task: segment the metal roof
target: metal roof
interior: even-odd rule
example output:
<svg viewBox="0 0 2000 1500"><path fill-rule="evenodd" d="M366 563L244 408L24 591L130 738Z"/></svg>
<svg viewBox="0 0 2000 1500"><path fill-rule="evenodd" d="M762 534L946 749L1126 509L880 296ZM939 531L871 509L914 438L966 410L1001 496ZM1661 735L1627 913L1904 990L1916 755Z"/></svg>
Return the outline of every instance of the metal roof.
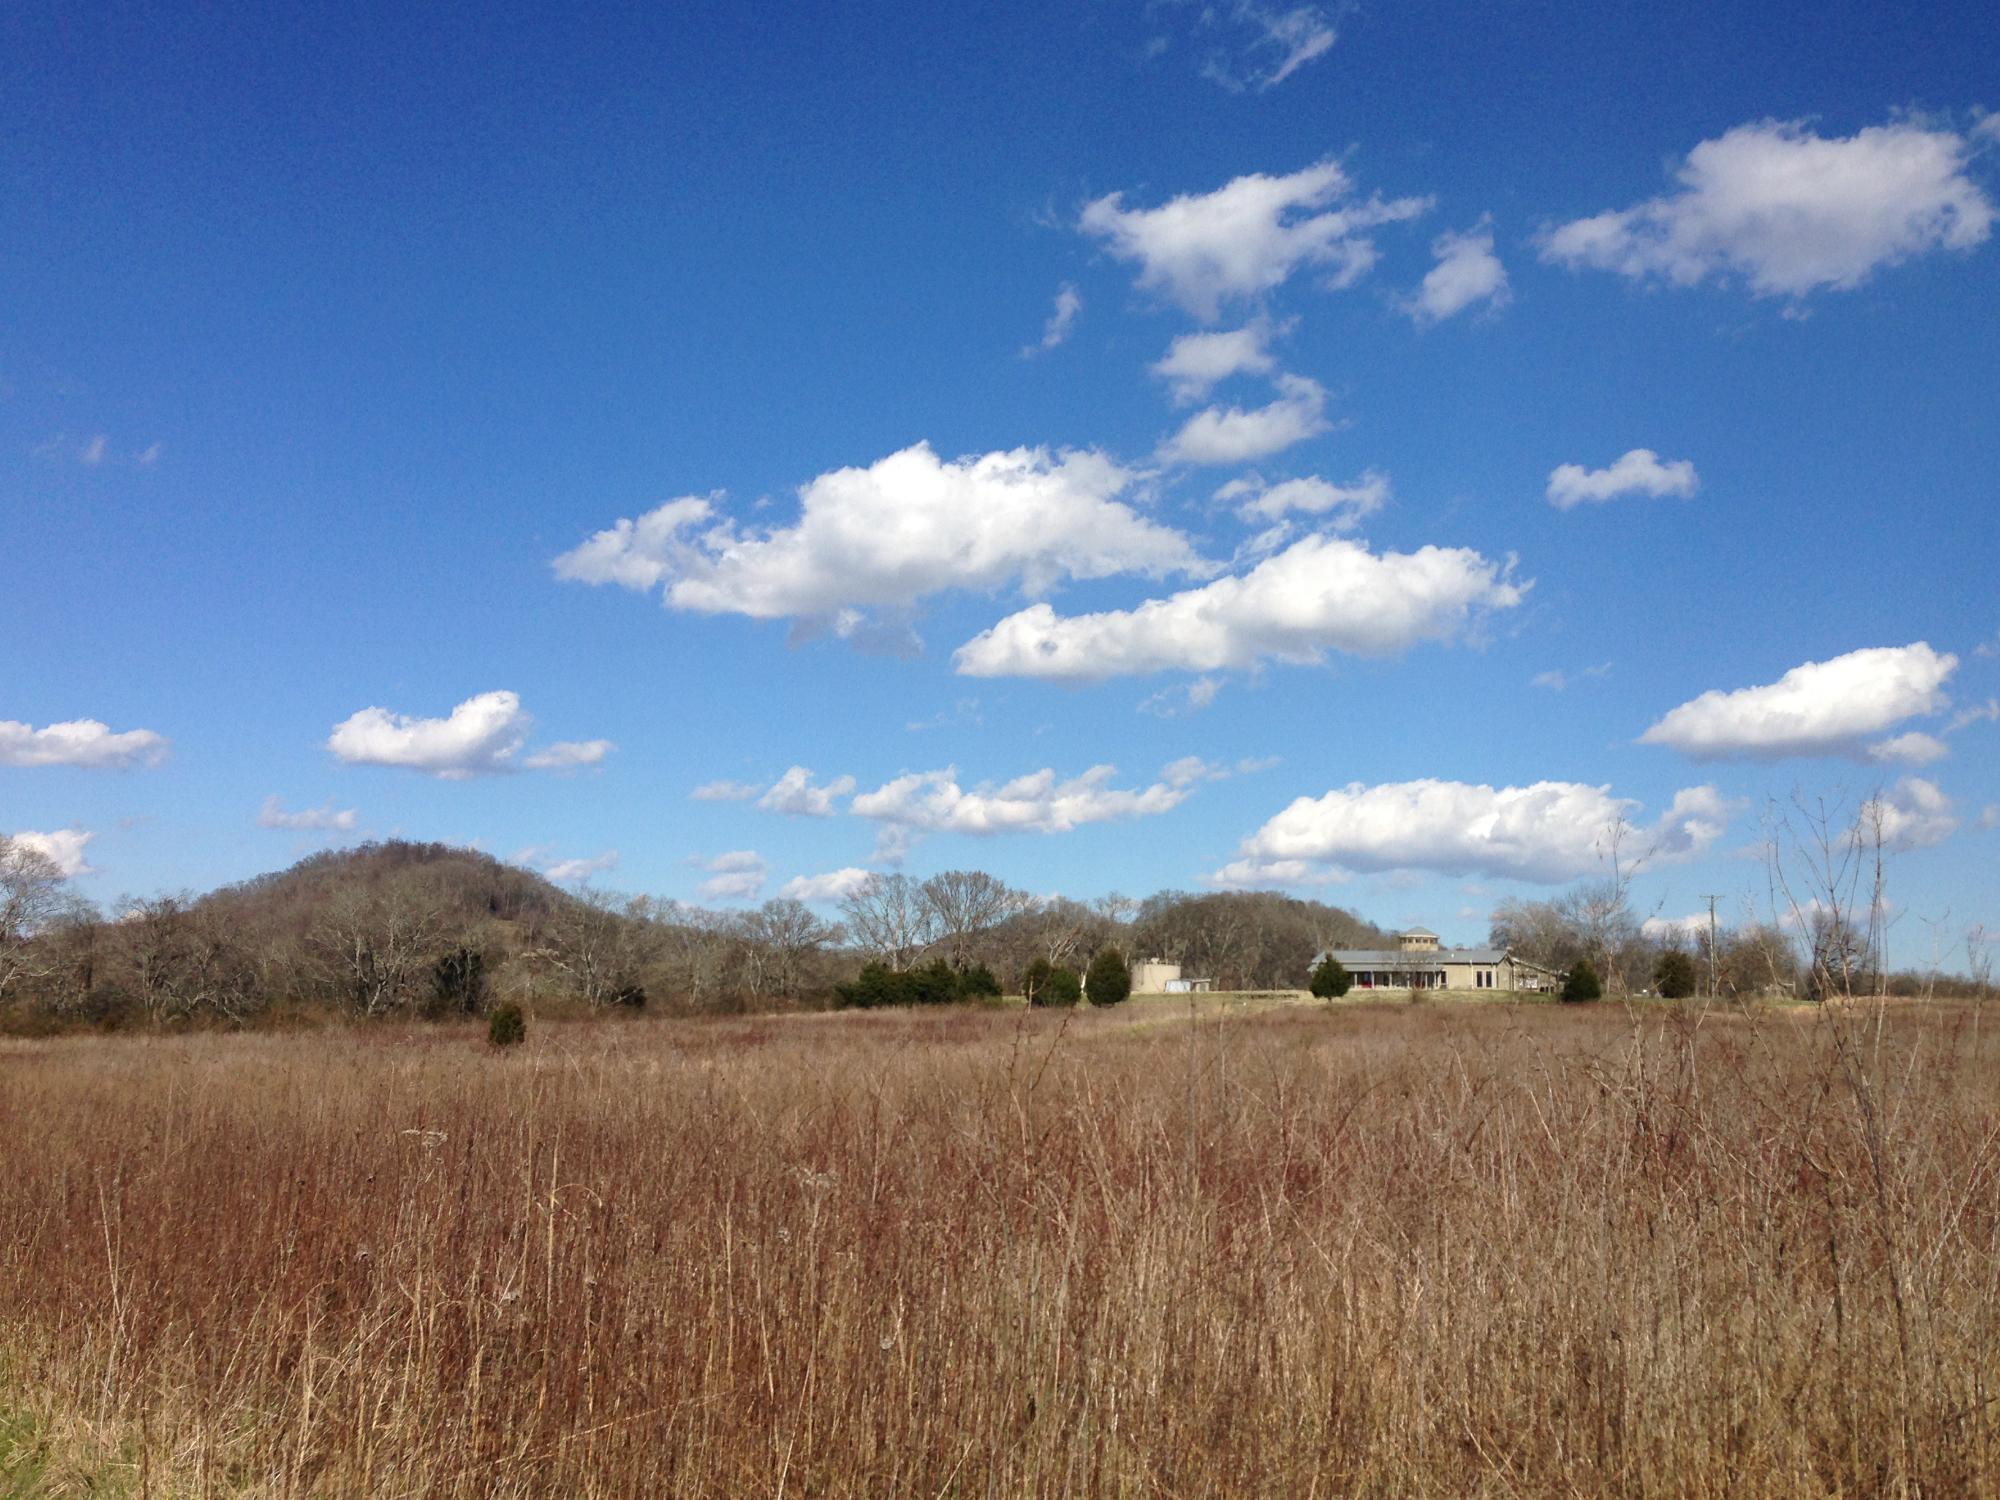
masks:
<svg viewBox="0 0 2000 1500"><path fill-rule="evenodd" d="M1415 952L1400 950L1330 950L1316 955L1313 961L1314 966L1330 955L1346 967L1403 967L1426 968L1442 963L1496 964L1508 958L1507 951L1498 949L1441 949Z"/></svg>

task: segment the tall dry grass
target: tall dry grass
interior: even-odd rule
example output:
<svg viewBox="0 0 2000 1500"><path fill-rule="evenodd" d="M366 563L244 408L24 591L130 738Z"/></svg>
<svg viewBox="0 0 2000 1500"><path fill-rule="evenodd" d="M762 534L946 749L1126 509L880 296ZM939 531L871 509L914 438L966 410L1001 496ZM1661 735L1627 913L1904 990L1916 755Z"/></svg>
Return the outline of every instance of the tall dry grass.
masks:
<svg viewBox="0 0 2000 1500"><path fill-rule="evenodd" d="M139 1493L393 1495L1967 1495L2000 1493L2000 1045L1970 1011L1737 1015L1482 1006L1281 1011L1191 1024L1170 1006L1097 1015L968 1013L541 1028L515 1055L489 1055L469 1032L21 1042L0 1050L0 1412L49 1487L86 1478Z"/></svg>

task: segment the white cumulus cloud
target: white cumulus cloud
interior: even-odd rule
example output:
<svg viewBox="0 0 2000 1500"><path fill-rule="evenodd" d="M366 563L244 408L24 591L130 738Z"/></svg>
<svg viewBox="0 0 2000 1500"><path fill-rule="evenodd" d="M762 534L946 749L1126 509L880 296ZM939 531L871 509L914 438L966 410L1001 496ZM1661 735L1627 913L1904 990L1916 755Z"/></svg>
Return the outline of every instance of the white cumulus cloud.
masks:
<svg viewBox="0 0 2000 1500"><path fill-rule="evenodd" d="M1173 339L1166 355L1149 367L1151 374L1169 383L1175 403L1184 406L1203 399L1215 385L1238 374L1269 375L1276 369L1276 361L1267 348L1273 330L1261 319L1239 329L1182 334Z"/></svg>
<svg viewBox="0 0 2000 1500"><path fill-rule="evenodd" d="M612 747L608 741L561 742L518 760L534 722L513 691L499 690L478 694L460 703L444 718L411 717L376 706L359 710L334 728L326 745L344 763L410 769L454 781L521 768L560 770L598 762Z"/></svg>
<svg viewBox="0 0 2000 1500"><path fill-rule="evenodd" d="M698 885L699 895L708 900L751 900L761 893L768 874L768 864L754 851L729 851L705 862L702 866L708 877Z"/></svg>
<svg viewBox="0 0 2000 1500"><path fill-rule="evenodd" d="M507 770L526 739L532 721L514 692L502 690L479 694L457 705L446 718L412 718L376 706L360 710L335 727L326 744L343 762L409 768L453 780Z"/></svg>
<svg viewBox="0 0 2000 1500"><path fill-rule="evenodd" d="M830 902L845 899L873 879L871 871L858 867L845 867L817 875L793 877L781 887L779 893L780 897L809 902Z"/></svg>
<svg viewBox="0 0 2000 1500"><path fill-rule="evenodd" d="M1608 787L1551 781L1510 788L1424 779L1371 786L1357 782L1319 797L1300 797L1242 842L1238 858L1215 873L1213 883L1235 887L1297 883L1314 874L1427 870L1456 875L1502 876L1542 883L1560 883L1591 873L1604 865L1611 829L1630 824L1638 802L1612 795ZM1628 835L1619 851L1626 864L1688 859L1708 849L1724 832L1735 807L1710 786L1683 789L1659 820Z"/></svg>
<svg viewBox="0 0 2000 1500"><path fill-rule="evenodd" d="M1922 766L1947 757L1950 749L1943 741L1927 733L1913 730L1891 738L1869 744L1865 748L1866 757L1872 761Z"/></svg>
<svg viewBox="0 0 2000 1500"><path fill-rule="evenodd" d="M1940 843L1956 830L1959 822L1952 801L1932 781L1917 777L1905 777L1890 789L1875 796L1863 807L1862 826L1865 836L1871 837L1878 828L1884 847L1895 849L1925 848Z"/></svg>
<svg viewBox="0 0 2000 1500"><path fill-rule="evenodd" d="M968 789L960 785L955 768L906 774L852 800L852 813L906 830L984 835L1020 832L1061 833L1088 824L1158 815L1180 805L1191 788L1163 779L1143 788L1113 788L1114 766L1099 765L1065 781L1047 768L998 784L983 782Z"/></svg>
<svg viewBox="0 0 2000 1500"><path fill-rule="evenodd" d="M165 758L171 742L154 731L141 729L113 733L103 722L85 719L54 723L40 729L18 721L0 721L0 765L25 768L59 766L94 768L122 768L138 765L156 765Z"/></svg>
<svg viewBox="0 0 2000 1500"><path fill-rule="evenodd" d="M1233 505L1246 519L1273 521L1294 513L1321 518L1321 523L1340 531L1352 530L1360 521L1384 507L1392 493L1388 475L1372 469L1345 486L1312 475L1267 485L1260 475L1252 474L1227 483L1216 492L1217 499Z"/></svg>
<svg viewBox="0 0 2000 1500"><path fill-rule="evenodd" d="M517 851L513 856L514 863L537 870L549 880L559 883L579 883L588 881L599 873L615 869L621 860L617 850L608 850L591 857L558 857L546 846L531 846Z"/></svg>
<svg viewBox="0 0 2000 1500"><path fill-rule="evenodd" d="M86 847L96 836L94 832L75 829L66 829L52 832L20 831L9 836L13 843L43 855L66 877L73 878L95 872L87 862Z"/></svg>
<svg viewBox="0 0 2000 1500"><path fill-rule="evenodd" d="M757 802L758 808L793 816L829 817L836 812L836 799L852 792L856 784L854 776L843 775L823 785L815 785L811 770L795 764L789 769L761 795Z"/></svg>
<svg viewBox="0 0 2000 1500"><path fill-rule="evenodd" d="M1627 209L1609 211L1560 225L1542 236L1541 253L1547 261L1689 286L1711 278L1744 280L1756 294L1799 298L1819 289L1849 290L1878 270L1937 249L1968 250L1988 239L1995 207L1965 171L1973 146L1959 133L1910 118L1828 139L1801 123L1769 120L1742 125L1696 146L1676 171L1678 189Z"/></svg>
<svg viewBox="0 0 2000 1500"><path fill-rule="evenodd" d="M1402 302L1403 309L1420 325L1433 325L1481 302L1496 310L1511 301L1511 290L1506 270L1494 252L1494 237L1489 216L1464 233L1446 232L1432 243L1436 263L1424 278L1416 293Z"/></svg>
<svg viewBox="0 0 2000 1500"><path fill-rule="evenodd" d="M1627 494L1641 494L1656 498L1667 496L1688 497L1696 493L1700 483L1693 462L1686 460L1662 462L1655 451L1643 448L1630 450L1609 467L1592 471L1573 463L1560 464L1549 476L1546 499L1557 508L1566 510L1583 503L1601 503Z"/></svg>
<svg viewBox="0 0 2000 1500"><path fill-rule="evenodd" d="M1095 579L1130 573L1155 577L1206 570L1185 535L1149 521L1116 497L1133 485L1136 475L1100 454L1025 448L944 462L924 443L873 464L824 473L802 488L797 522L761 531L743 531L700 498L677 499L636 520L622 520L554 561L558 578L644 590L660 587L665 604L679 610L825 622L845 638L867 637L866 609L902 611L945 589L991 591L1015 585L1038 595L1064 579Z"/></svg>
<svg viewBox="0 0 2000 1500"><path fill-rule="evenodd" d="M1516 606L1530 585L1513 581L1510 568L1470 550L1426 546L1412 553L1374 553L1357 541L1314 534L1243 573L1128 609L1064 617L1042 603L1012 614L958 649L955 668L966 676L1016 676L1082 681L1170 670L1201 672L1248 668L1264 658L1313 663L1330 650L1365 656L1392 656L1421 643L1456 638L1491 611Z"/></svg>
<svg viewBox="0 0 2000 1500"><path fill-rule="evenodd" d="M1293 374L1279 374L1274 381L1278 394L1274 400L1258 408L1208 407L1190 417L1178 432L1161 444L1158 455L1164 462L1200 465L1226 465L1259 460L1330 429L1325 413L1327 392L1314 380Z"/></svg>
<svg viewBox="0 0 2000 1500"><path fill-rule="evenodd" d="M1710 930L1709 917L1706 911L1673 918L1649 917L1640 924L1643 935L1657 939L1678 935L1683 938L1700 940L1705 942Z"/></svg>
<svg viewBox="0 0 2000 1500"><path fill-rule="evenodd" d="M1732 691L1711 690L1667 713L1640 736L1640 743L1665 745L1699 759L1739 758L1774 759L1797 755L1863 755L1866 742L1906 719L1943 710L1948 701L1941 688L1958 666L1958 658L1921 642L1906 646L1867 648L1822 662L1808 662L1787 672L1775 683Z"/></svg>
<svg viewBox="0 0 2000 1500"><path fill-rule="evenodd" d="M358 822L358 811L354 809L337 809L330 799L320 807L289 811L283 807L280 797L274 794L266 798L259 811L256 822L259 828L305 831L346 832L354 830Z"/></svg>
<svg viewBox="0 0 2000 1500"><path fill-rule="evenodd" d="M1078 222L1083 232L1103 242L1113 255L1139 265L1138 285L1163 294L1203 321L1214 321L1225 302L1258 297L1280 286L1303 266L1323 266L1336 287L1351 285L1373 267L1378 253L1366 230L1421 215L1431 205L1427 198L1349 200L1354 186L1342 167L1329 159L1285 176L1248 173L1207 194L1183 194L1151 209L1125 208L1124 194L1115 192L1086 204Z"/></svg>

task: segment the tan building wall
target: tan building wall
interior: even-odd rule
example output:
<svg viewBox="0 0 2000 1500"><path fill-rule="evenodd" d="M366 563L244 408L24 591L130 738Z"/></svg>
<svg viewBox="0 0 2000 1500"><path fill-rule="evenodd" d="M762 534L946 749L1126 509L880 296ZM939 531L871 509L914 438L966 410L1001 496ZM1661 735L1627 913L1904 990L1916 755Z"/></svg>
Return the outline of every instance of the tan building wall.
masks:
<svg viewBox="0 0 2000 1500"><path fill-rule="evenodd" d="M1165 994L1168 982L1180 979L1182 975L1182 965L1156 960L1140 960L1130 965L1133 994Z"/></svg>
<svg viewBox="0 0 2000 1500"><path fill-rule="evenodd" d="M1408 975L1412 970L1432 975L1426 987L1442 988L1448 991L1549 991L1560 987L1560 976L1509 955L1495 963L1477 963L1442 958L1427 969L1410 967L1386 971L1370 971L1382 976L1375 989L1408 988ZM1435 976L1442 974L1441 985Z"/></svg>

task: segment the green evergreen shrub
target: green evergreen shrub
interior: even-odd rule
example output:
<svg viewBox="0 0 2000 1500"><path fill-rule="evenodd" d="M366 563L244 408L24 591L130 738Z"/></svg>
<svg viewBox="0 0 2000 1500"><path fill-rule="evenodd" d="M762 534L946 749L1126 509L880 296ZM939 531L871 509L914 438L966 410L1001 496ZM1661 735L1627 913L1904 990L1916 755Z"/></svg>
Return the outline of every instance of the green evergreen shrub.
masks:
<svg viewBox="0 0 2000 1500"><path fill-rule="evenodd" d="M1602 986L1594 966L1586 959L1579 959L1566 978L1561 993L1561 1000L1567 1003L1591 1002L1601 998Z"/></svg>
<svg viewBox="0 0 2000 1500"><path fill-rule="evenodd" d="M524 1042L526 1030L524 1013L518 1003L506 1002L493 1008L489 1015L488 1042L496 1048L509 1048Z"/></svg>
<svg viewBox="0 0 2000 1500"><path fill-rule="evenodd" d="M1066 967L1054 967L1037 998L1037 1004L1064 1007L1077 1005L1082 1000L1082 986L1078 974Z"/></svg>
<svg viewBox="0 0 2000 1500"><path fill-rule="evenodd" d="M1112 1006L1124 1002L1131 994L1132 983L1129 967L1119 950L1112 946L1099 951L1088 966L1085 990L1092 1006Z"/></svg>
<svg viewBox="0 0 2000 1500"><path fill-rule="evenodd" d="M1342 997L1348 992L1352 984L1352 977L1342 964L1335 958L1328 954L1314 970L1310 979L1310 992L1316 997L1329 1000Z"/></svg>
<svg viewBox="0 0 2000 1500"><path fill-rule="evenodd" d="M1000 983L989 967L980 963L963 972L959 978L960 996L970 999L998 999L1002 992Z"/></svg>
<svg viewBox="0 0 2000 1500"><path fill-rule="evenodd" d="M1027 966L1022 979L1022 991L1030 1006L1039 1006L1048 1003L1045 994L1047 983L1053 972L1053 966L1046 958L1037 957Z"/></svg>
<svg viewBox="0 0 2000 1500"><path fill-rule="evenodd" d="M1688 954L1674 949L1662 954L1654 970L1655 986L1662 997L1673 999L1688 998L1696 992L1698 977L1695 963Z"/></svg>

